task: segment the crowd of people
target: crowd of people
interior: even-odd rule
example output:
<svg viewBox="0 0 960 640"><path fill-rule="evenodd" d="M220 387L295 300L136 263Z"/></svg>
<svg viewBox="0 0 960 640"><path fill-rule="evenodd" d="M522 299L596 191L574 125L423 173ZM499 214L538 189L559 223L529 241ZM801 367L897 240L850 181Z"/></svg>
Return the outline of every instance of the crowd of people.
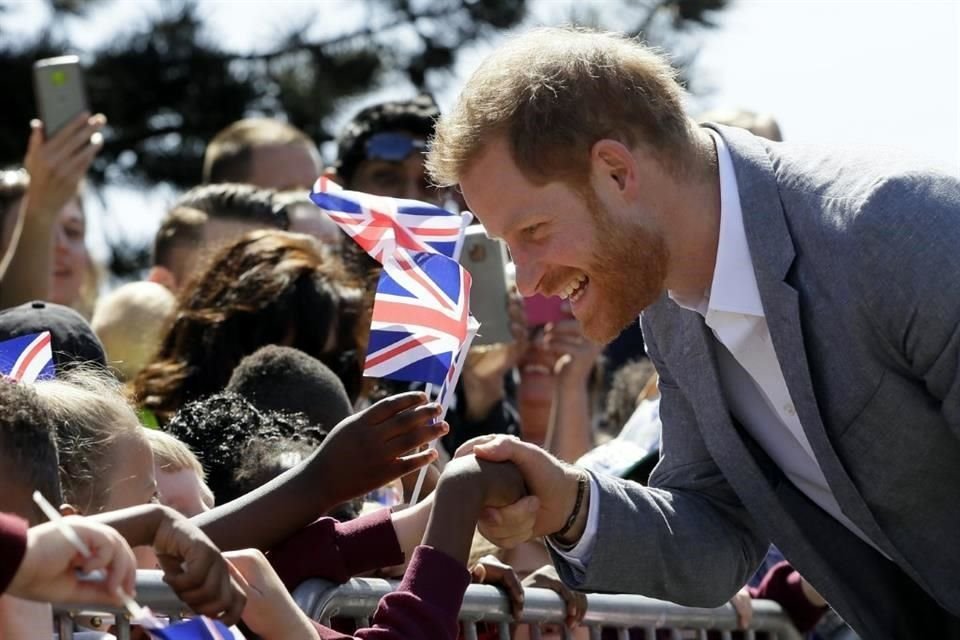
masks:
<svg viewBox="0 0 960 640"><path fill-rule="evenodd" d="M665 65L640 45L600 34L546 30L518 39L472 77L454 113L444 117L428 95L362 109L342 130L333 162L325 167L315 142L290 123L264 117L234 121L208 142L199 184L177 197L155 232L151 267L145 279L104 291L85 243L84 177L98 151L107 116L82 114L50 138L39 121L32 121L23 164L0 173L0 340L50 331L56 378L0 386L0 637L37 638L53 632L50 602L119 603L118 590L133 596L135 569L158 569L189 608L260 638L457 638L460 601L470 580L498 583L521 609L523 585L552 588L567 602L567 624L574 629L586 610L582 589L634 591L701 607L732 602L744 627L750 625L750 598L775 599L805 633L819 624L822 638L853 638L818 593L780 554L769 528L759 534L736 494L725 484L700 438L686 442L671 423L688 417L693 397L664 365L684 349L684 320L657 309L645 316L648 359L636 317L645 306L668 304L711 318L720 288L706 302L673 294L669 303L656 303L669 270L697 269L668 260L683 248L658 242L652 227L621 233L609 213L615 186L636 199L638 179L688 181L684 197L704 194L727 208L726 165L720 151L704 162L705 172L720 172L719 192L686 165L682 151L771 144L781 136L775 121L743 112L706 114L711 128L695 126L679 107L679 90ZM362 377L378 266L305 196L320 174L351 190L474 210L488 230L510 243L518 285L503 302L511 320L512 342L472 348L446 419L419 386ZM396 591L383 599L369 629L327 629L303 616L288 593L314 576L340 582L364 574L402 579ZM83 559L30 498L35 490L57 506L94 555ZM889 561L901 557L867 529L846 527ZM569 198L586 201L593 232L578 232ZM646 531L636 551L605 527ZM428 466L424 500L405 507L423 466ZM576 88L588 75L593 89L534 92L536 82ZM579 253L597 228L603 235L582 267ZM609 139L630 118L642 118L635 133ZM661 154L631 164L631 145ZM78 620L78 624L107 634L110 620ZM752 430L751 412L734 401L736 419ZM688 549L718 531L701 554ZM102 582L79 579L95 569L106 575ZM614 178L598 187L598 165ZM552 481L562 505L545 497ZM739 549L735 558L720 552L720 544ZM526 69L535 57L545 76ZM598 572L619 563L620 575Z"/></svg>

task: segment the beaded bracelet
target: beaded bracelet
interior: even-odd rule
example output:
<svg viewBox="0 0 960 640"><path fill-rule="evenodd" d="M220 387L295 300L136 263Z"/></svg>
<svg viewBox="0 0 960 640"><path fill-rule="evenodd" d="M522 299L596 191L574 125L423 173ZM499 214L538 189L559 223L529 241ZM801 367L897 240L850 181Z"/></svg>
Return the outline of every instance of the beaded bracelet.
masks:
<svg viewBox="0 0 960 640"><path fill-rule="evenodd" d="M570 515L562 528L551 536L559 542L558 539L563 537L573 526L580 511L586 491L587 483L587 473L581 473L578 482L578 489L575 504Z"/></svg>

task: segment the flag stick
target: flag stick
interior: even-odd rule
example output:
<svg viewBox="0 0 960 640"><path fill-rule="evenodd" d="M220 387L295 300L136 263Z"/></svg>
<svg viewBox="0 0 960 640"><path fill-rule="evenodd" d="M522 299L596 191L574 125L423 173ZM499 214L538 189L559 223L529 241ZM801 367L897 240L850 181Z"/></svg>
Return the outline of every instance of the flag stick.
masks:
<svg viewBox="0 0 960 640"><path fill-rule="evenodd" d="M453 365L454 369L448 378L441 387L438 399L441 404L441 413L437 421L444 419L455 392L455 388L458 382L470 347L479 327L479 323L471 316L469 322L467 334ZM420 470L409 505L413 506L418 502L427 470L429 465L425 465ZM429 449L435 449L438 443L435 438L429 445ZM426 388L430 389L432 385L428 384ZM428 398L430 394L428 390Z"/></svg>

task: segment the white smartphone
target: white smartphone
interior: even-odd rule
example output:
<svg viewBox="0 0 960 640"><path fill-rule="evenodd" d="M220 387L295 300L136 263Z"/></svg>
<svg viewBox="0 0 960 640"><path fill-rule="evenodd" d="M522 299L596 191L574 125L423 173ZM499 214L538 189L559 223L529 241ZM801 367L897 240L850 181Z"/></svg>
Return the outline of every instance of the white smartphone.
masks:
<svg viewBox="0 0 960 640"><path fill-rule="evenodd" d="M487 345L513 342L508 309L508 299L509 283L506 270L507 260L507 251L502 242L489 237L481 224L475 224L466 228L460 262L470 273L472 277L470 301L472 313L481 324L478 334L473 343L477 345Z"/></svg>
<svg viewBox="0 0 960 640"><path fill-rule="evenodd" d="M37 60L33 68L34 91L39 115L44 124L45 133L47 140L79 114L88 110L88 105L79 58L74 55Z"/></svg>

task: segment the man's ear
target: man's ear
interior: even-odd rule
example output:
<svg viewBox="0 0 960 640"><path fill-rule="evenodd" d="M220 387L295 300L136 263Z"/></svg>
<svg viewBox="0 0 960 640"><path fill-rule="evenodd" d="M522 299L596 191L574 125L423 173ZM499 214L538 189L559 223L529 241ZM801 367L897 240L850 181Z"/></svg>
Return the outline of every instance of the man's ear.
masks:
<svg viewBox="0 0 960 640"><path fill-rule="evenodd" d="M617 140L609 139L603 139L596 142L591 149L591 158L594 170L601 176L601 182L613 187L620 193L621 197L629 199L634 196L637 189L637 163L629 148Z"/></svg>
<svg viewBox="0 0 960 640"><path fill-rule="evenodd" d="M177 280L173 272L165 267L157 265L152 267L147 276L147 281L153 282L162 285L176 295L178 289L178 285Z"/></svg>
<svg viewBox="0 0 960 640"><path fill-rule="evenodd" d="M68 503L63 503L59 508L60 513L64 516L79 515L83 515L79 509L72 505Z"/></svg>

